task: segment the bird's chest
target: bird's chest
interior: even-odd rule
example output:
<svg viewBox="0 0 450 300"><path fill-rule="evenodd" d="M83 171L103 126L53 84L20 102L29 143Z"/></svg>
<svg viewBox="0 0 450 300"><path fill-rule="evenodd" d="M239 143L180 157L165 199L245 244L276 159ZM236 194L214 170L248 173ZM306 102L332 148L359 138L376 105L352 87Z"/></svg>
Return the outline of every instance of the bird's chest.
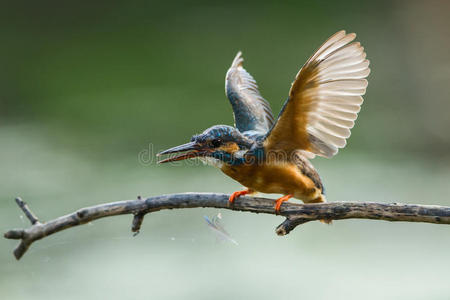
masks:
<svg viewBox="0 0 450 300"><path fill-rule="evenodd" d="M287 162L278 162L274 163L246 164L235 166L224 164L221 169L224 173L239 182L243 185L254 190L265 193L293 194L297 197L303 198L303 196L315 191L314 184L311 179L304 175L295 164Z"/></svg>

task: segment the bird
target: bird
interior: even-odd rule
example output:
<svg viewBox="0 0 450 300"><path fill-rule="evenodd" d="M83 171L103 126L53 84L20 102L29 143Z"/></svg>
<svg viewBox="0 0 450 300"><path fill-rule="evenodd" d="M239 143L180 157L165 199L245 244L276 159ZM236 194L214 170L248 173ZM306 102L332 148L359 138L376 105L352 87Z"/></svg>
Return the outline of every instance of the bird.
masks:
<svg viewBox="0 0 450 300"><path fill-rule="evenodd" d="M316 156L330 158L336 155L340 149L345 147L361 107L368 83L367 78L370 72L369 63L363 46L355 40L357 34L341 30L330 37L319 47L300 69L291 85L288 96L277 118L274 118L269 102L262 97L255 79L244 69L242 53L238 52L226 74L225 83L225 91L233 110L235 125L231 126L225 125L215 125L192 137L190 142L159 152L157 156L170 155L157 163L164 163L197 158L210 165L217 167L224 173L243 185L246 189L233 192L229 198L229 203L233 204L238 197L259 192L283 195L274 202L274 211L279 214L283 203L292 198L302 200L305 204L326 202L325 191L321 178L310 161Z"/></svg>

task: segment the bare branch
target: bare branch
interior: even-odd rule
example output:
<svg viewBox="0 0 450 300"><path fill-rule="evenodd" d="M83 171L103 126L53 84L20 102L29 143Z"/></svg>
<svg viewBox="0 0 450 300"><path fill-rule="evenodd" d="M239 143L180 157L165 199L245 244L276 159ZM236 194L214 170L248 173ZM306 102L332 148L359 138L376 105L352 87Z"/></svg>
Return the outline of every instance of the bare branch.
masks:
<svg viewBox="0 0 450 300"><path fill-rule="evenodd" d="M26 216L30 221L32 225L36 225L34 224L38 223L38 219L32 211L31 211L26 202L25 202L19 197L18 196L15 200L17 204L22 210Z"/></svg>
<svg viewBox="0 0 450 300"><path fill-rule="evenodd" d="M14 229L5 233L4 237L8 239L21 239L20 243L14 251L15 259L20 259L32 243L47 236L68 228L87 223L101 218L126 214L133 214L132 231L138 233L144 217L148 213L166 209L176 209L205 207L218 208L257 213L276 214L274 207L274 200L256 197L241 197L235 200L234 204L230 206L228 201L229 195L210 193L185 193L156 196L144 199L129 200L107 203L80 209L72 213L41 224L37 218L20 198L16 199L17 203L31 222L32 226L26 229ZM440 224L450 224L450 207L429 205L399 204L344 202L337 202L314 204L302 204L285 202L282 206L279 215L286 217L285 221L276 228L277 235L286 235L297 226L310 221L321 220L337 220L354 218L393 221L422 222Z"/></svg>
<svg viewBox="0 0 450 300"><path fill-rule="evenodd" d="M132 223L131 231L134 232L134 236L137 236L135 235L139 234L140 230L145 214L146 213L138 212L140 213L135 213ZM141 196L138 196L137 199L139 200L143 200Z"/></svg>

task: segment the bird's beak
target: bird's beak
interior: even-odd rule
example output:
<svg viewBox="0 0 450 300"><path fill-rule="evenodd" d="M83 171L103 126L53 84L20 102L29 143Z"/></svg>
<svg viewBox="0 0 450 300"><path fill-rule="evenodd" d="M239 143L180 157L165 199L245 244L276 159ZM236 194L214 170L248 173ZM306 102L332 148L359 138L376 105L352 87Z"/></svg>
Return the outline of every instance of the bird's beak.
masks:
<svg viewBox="0 0 450 300"><path fill-rule="evenodd" d="M190 142L185 144L174 147L163 151L157 154L157 156L159 156L169 154L173 154L177 153L184 152L184 153L168 157L168 158L158 161L158 164L170 162L175 161L183 160L200 156L204 156L207 151L206 151L199 145L195 142Z"/></svg>

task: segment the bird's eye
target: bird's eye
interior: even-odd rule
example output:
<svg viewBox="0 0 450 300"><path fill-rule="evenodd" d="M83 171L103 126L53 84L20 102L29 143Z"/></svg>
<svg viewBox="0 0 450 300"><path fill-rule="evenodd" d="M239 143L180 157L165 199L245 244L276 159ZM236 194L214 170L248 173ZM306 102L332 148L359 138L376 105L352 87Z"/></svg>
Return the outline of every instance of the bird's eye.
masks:
<svg viewBox="0 0 450 300"><path fill-rule="evenodd" d="M220 146L221 144L221 140L219 139L215 139L210 142L212 146L216 148Z"/></svg>

